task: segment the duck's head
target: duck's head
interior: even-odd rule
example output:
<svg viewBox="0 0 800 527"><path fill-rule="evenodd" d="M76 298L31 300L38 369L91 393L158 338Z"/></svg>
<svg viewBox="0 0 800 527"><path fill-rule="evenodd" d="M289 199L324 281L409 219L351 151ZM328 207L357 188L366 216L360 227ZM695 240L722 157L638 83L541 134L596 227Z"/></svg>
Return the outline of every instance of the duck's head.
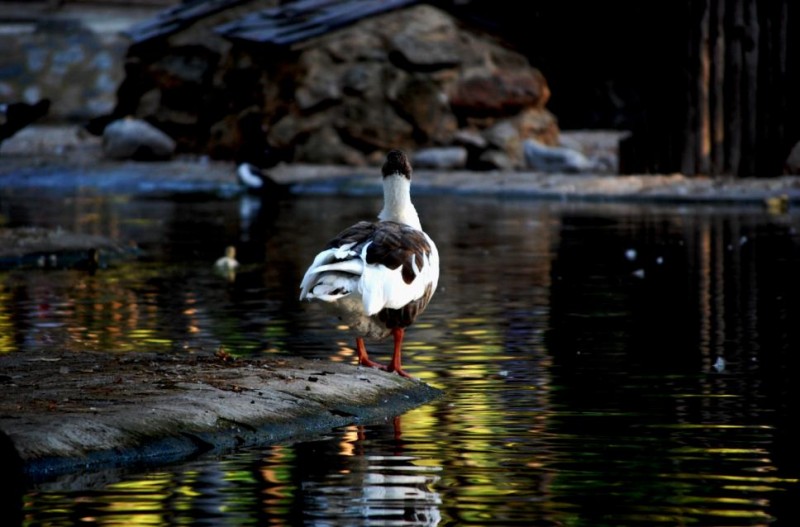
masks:
<svg viewBox="0 0 800 527"><path fill-rule="evenodd" d="M382 173L384 178L394 175L400 175L411 181L412 171L411 164L406 154L400 150L391 150L387 155L386 160L382 168Z"/></svg>

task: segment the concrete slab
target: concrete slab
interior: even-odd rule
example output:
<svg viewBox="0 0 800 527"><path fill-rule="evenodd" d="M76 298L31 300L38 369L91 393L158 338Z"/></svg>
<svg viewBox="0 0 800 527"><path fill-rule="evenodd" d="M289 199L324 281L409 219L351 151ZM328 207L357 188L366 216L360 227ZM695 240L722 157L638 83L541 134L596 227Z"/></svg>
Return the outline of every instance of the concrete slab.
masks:
<svg viewBox="0 0 800 527"><path fill-rule="evenodd" d="M60 229L48 229L37 227L28 227L8 228L0 227L0 271L7 269L32 269L39 268L80 269L91 270L103 267L111 261L134 258L141 253L134 245L126 246L102 236L82 233L76 233Z"/></svg>
<svg viewBox="0 0 800 527"><path fill-rule="evenodd" d="M34 481L43 481L64 474L117 467L148 466L186 459L208 451L225 452L241 447L307 438L339 426L385 420L439 397L441 392L419 381L355 365L295 358L234 359L221 350L214 356L184 356L129 353L122 355L44 351L39 355L17 354L0 355L0 386L3 392L0 403L0 439L0 466L21 466L25 476Z"/></svg>

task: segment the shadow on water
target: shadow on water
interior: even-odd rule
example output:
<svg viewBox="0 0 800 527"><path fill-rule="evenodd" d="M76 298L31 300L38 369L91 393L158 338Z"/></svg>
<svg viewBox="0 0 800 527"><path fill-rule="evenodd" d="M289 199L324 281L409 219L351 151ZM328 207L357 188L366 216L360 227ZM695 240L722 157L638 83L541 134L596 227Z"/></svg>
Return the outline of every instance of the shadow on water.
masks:
<svg viewBox="0 0 800 527"><path fill-rule="evenodd" d="M771 215L759 208L586 204L421 195L415 200L424 225L439 245L443 267L439 290L427 311L408 332L404 366L413 375L445 391L446 397L400 416L395 422L344 427L314 441L271 446L137 473L84 474L45 483L25 491L22 521L31 525L110 524L447 525L647 526L656 525L796 525L800 467L794 423L798 414L797 351L800 347L800 283L794 275L800 261L797 213ZM7 225L55 226L137 242L145 255L90 275L69 270L0 272L0 353L18 353L50 347L73 351L211 353L221 345L233 355L294 354L331 361L356 362L352 339L321 310L297 300L298 284L310 258L334 231L378 212L380 197L300 196L275 203L250 199L147 199L114 195L48 195L0 194L0 210ZM242 267L229 282L210 269L227 245L235 245ZM378 359L389 355L389 344L378 344L373 352Z"/></svg>
<svg viewBox="0 0 800 527"><path fill-rule="evenodd" d="M25 490L24 466L10 438L0 430L0 463L3 468L0 474L0 508L3 512L4 521L11 525L21 524L23 517L23 497Z"/></svg>

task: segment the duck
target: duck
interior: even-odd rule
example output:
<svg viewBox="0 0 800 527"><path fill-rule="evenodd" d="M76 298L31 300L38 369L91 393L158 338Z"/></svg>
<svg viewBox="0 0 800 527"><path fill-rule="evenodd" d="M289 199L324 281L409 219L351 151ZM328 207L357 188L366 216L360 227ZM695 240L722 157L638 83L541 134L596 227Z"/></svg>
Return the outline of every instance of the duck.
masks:
<svg viewBox="0 0 800 527"><path fill-rule="evenodd" d="M225 249L224 255L216 260L213 267L217 273L231 280L235 277L235 273L240 265L236 257L236 250L235 246L227 246Z"/></svg>
<svg viewBox="0 0 800 527"><path fill-rule="evenodd" d="M248 193L271 197L278 197L286 194L287 190L286 186L275 181L267 171L248 161L244 161L237 164L236 172L239 183Z"/></svg>
<svg viewBox="0 0 800 527"><path fill-rule="evenodd" d="M317 301L330 308L355 335L358 365L395 373L403 377L411 377L402 367L401 355L405 331L427 307L437 288L439 277L439 253L434 241L422 228L419 216L411 200L412 166L405 152L396 149L388 152L381 171L383 186L383 206L375 221L360 221L346 228L333 237L313 259L300 284L300 300ZM364 340L379 341L389 337L393 339L394 348L390 362L386 365L371 360Z"/></svg>

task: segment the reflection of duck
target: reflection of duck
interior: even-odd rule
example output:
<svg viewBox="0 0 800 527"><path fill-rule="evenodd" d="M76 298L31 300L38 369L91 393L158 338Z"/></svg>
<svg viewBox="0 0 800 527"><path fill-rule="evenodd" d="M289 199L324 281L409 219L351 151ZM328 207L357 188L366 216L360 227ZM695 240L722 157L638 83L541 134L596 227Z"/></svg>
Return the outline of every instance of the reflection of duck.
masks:
<svg viewBox="0 0 800 527"><path fill-rule="evenodd" d="M18 453L13 441L2 431L0 431L0 457L3 461L3 469L0 473L0 509L3 513L5 525L23 525L24 516L23 512L23 497L25 486L19 483L25 479L24 463Z"/></svg>
<svg viewBox="0 0 800 527"><path fill-rule="evenodd" d="M342 231L316 256L301 282L301 299L321 300L333 308L356 335L359 364L395 372L402 376L409 376L401 369L401 351L404 331L426 307L436 289L439 276L439 256L434 242L421 228L420 220L410 198L410 190L412 169L406 155L397 149L389 152L383 166L384 204L377 223L362 221ZM394 342L394 353L388 367L369 360L363 338L380 339L392 334Z"/></svg>
<svg viewBox="0 0 800 527"><path fill-rule="evenodd" d="M100 268L99 259L100 255L98 249L94 248L88 249L86 257L76 262L73 267L74 269L83 270L93 274Z"/></svg>
<svg viewBox="0 0 800 527"><path fill-rule="evenodd" d="M394 438L385 423L366 426L351 426L336 430L329 440L294 445L294 479L302 489L305 513L312 518L323 513L329 525L376 525L437 526L442 520L442 499L436 489L440 480L441 467L427 465L412 453L405 453L402 440L395 434ZM280 460L285 463L285 456Z"/></svg>

